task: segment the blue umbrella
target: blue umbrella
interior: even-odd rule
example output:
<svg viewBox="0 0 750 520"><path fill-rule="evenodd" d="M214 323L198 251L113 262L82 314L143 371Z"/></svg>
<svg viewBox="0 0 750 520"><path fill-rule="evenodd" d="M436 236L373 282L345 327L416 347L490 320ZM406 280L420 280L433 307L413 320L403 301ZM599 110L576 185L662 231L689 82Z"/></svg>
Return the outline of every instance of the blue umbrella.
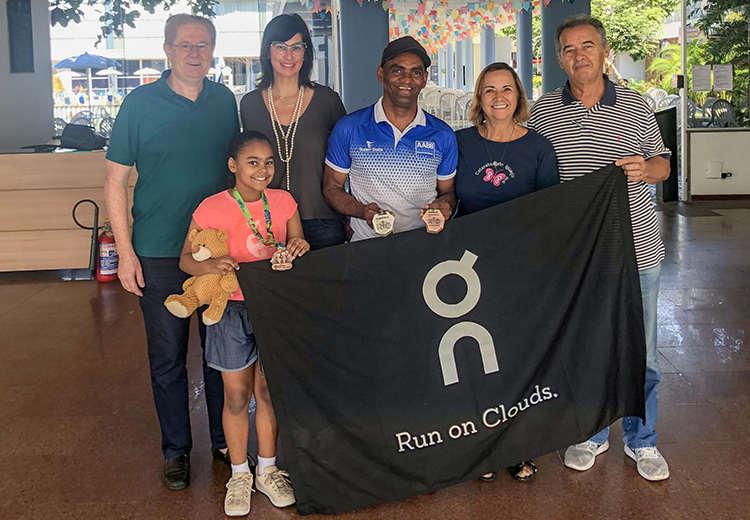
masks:
<svg viewBox="0 0 750 520"><path fill-rule="evenodd" d="M102 69L104 68L117 67L121 64L114 60L100 55L92 55L85 52L79 55L70 57L63 60L54 65L53 68L58 69L70 69L87 70L88 83L89 107L91 103L92 87L91 68L97 68Z"/></svg>
<svg viewBox="0 0 750 520"><path fill-rule="evenodd" d="M103 68L118 67L120 64L115 60L102 56L85 53L67 58L59 62L53 66L56 69L62 69L62 68L83 70L93 68Z"/></svg>

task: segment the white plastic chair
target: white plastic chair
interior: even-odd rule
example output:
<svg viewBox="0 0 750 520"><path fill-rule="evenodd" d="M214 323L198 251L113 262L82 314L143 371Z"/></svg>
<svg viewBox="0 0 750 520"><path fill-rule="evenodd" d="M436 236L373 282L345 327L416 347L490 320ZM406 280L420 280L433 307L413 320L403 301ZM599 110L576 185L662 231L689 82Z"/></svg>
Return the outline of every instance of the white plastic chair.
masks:
<svg viewBox="0 0 750 520"><path fill-rule="evenodd" d="M418 98L418 103L422 103L425 99L427 95L431 92L439 91L440 89L441 88L436 85L432 84L428 84L421 90L419 95Z"/></svg>
<svg viewBox="0 0 750 520"><path fill-rule="evenodd" d="M646 93L645 92L642 96L652 110L656 110L657 104L655 100L650 94Z"/></svg>
<svg viewBox="0 0 750 520"><path fill-rule="evenodd" d="M660 100L657 104L657 110L662 110L674 106L678 106L680 101L680 96L674 95L668 95Z"/></svg>
<svg viewBox="0 0 750 520"><path fill-rule="evenodd" d="M456 98L455 103L455 114L457 119L465 121L469 120L468 113L468 107L471 102L473 98L473 93L463 93Z"/></svg>
<svg viewBox="0 0 750 520"><path fill-rule="evenodd" d="M444 120L449 120L458 119L458 118L455 112L455 102L457 98L456 93L452 92L446 92L441 95L440 100L439 113L439 117Z"/></svg>
<svg viewBox="0 0 750 520"><path fill-rule="evenodd" d="M422 104L423 111L424 110L432 115L438 116L438 113L440 105L440 98L442 94L436 89L432 90L426 94Z"/></svg>
<svg viewBox="0 0 750 520"><path fill-rule="evenodd" d="M658 102L665 98L668 94L665 90L661 89L656 89L650 96L652 97L657 104L658 106Z"/></svg>

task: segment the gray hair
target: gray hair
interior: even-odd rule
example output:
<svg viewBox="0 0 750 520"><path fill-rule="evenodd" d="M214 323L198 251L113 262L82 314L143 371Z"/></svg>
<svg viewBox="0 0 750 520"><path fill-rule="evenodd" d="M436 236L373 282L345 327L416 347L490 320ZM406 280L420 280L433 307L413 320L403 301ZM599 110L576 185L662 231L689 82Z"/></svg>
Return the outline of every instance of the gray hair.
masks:
<svg viewBox="0 0 750 520"><path fill-rule="evenodd" d="M171 15L166 22L164 31L165 37L165 43L169 44L173 44L178 32L179 28L185 25L192 24L199 24L204 26L207 30L211 39L211 45L215 47L216 41L216 29L212 21L205 17L181 13L179 14Z"/></svg>
<svg viewBox="0 0 750 520"><path fill-rule="evenodd" d="M582 26L590 26L596 29L599 35L602 44L602 48L606 48L607 42L606 32L601 21L587 14L577 14L568 18L561 24L557 27L555 39L556 54L560 57L562 51L560 39L561 35L564 30Z"/></svg>

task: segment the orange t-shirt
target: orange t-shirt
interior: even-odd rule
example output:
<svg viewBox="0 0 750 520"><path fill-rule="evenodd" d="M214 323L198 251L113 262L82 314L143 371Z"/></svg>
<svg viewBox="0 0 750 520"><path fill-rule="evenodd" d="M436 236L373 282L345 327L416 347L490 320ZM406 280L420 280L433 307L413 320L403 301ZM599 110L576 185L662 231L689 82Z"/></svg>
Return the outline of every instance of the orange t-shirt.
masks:
<svg viewBox="0 0 750 520"><path fill-rule="evenodd" d="M270 259L276 249L265 246L253 233L238 203L229 192L225 190L204 200L193 213L193 218L201 229L209 229L226 230L227 236L228 254L241 263ZM287 222L297 210L297 205L293 197L287 191L275 189L266 189L265 193L268 201L274 237L277 243L285 245ZM245 204L258 230L265 239L268 238L262 200ZM233 293L229 299L239 301L244 300L241 289Z"/></svg>

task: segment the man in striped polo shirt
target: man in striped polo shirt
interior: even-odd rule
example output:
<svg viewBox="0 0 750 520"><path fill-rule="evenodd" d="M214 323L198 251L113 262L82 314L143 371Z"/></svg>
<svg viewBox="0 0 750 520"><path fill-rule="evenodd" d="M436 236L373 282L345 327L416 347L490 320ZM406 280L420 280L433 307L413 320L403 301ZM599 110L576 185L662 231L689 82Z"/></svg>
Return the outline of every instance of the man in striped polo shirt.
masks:
<svg viewBox="0 0 750 520"><path fill-rule="evenodd" d="M639 475L654 482L669 477L668 465L656 448L657 434L654 429L658 414L657 389L660 379L657 349L656 325L660 264L664 257L664 250L648 186L668 178L670 170L670 151L664 146L653 112L637 92L610 82L602 72L605 59L609 52L605 31L600 21L588 15L575 15L562 23L556 30L556 48L558 61L569 77L565 86L544 95L534 105L528 126L552 142L558 159L561 182L569 181L613 163L623 168L627 178L633 233L643 301L647 359L645 387L646 421L633 417L625 417L622 423L626 454L636 461ZM593 467L597 455L607 450L609 427L586 441L569 447L565 454L565 466L582 471Z"/></svg>

